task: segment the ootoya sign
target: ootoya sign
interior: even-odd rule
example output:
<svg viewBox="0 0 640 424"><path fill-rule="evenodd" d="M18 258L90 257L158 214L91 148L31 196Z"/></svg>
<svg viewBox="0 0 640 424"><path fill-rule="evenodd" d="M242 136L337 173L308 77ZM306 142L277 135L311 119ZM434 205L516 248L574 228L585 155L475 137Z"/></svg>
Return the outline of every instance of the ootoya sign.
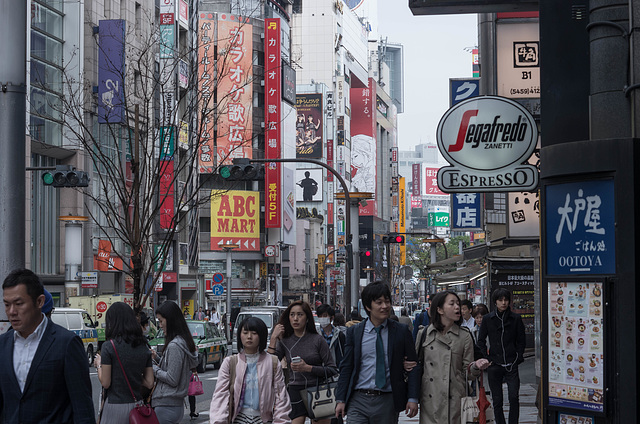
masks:
<svg viewBox="0 0 640 424"><path fill-rule="evenodd" d="M493 96L484 96L469 99L457 104L446 112L440 121L437 130L437 141L440 152L452 166L440 168L437 178L439 187L443 192L526 191L535 189L538 184L538 172L535 166L526 163L535 150L538 137L537 127L534 118L523 106L509 99Z"/></svg>

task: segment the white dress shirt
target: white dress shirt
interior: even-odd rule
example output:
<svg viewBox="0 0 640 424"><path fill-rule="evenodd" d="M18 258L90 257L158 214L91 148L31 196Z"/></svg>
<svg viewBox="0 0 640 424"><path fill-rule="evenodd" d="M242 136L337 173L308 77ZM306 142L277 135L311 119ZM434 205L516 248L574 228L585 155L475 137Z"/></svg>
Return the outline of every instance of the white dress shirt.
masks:
<svg viewBox="0 0 640 424"><path fill-rule="evenodd" d="M20 335L17 331L14 331L14 340L13 361L14 371L22 393L23 393L30 367L48 322L47 318L43 313L41 322L32 334L25 338Z"/></svg>
<svg viewBox="0 0 640 424"><path fill-rule="evenodd" d="M467 320L466 321L463 317L462 321L463 321L461 325L463 327L467 327L470 331L474 331L473 330L476 325L475 318L473 317L471 317Z"/></svg>

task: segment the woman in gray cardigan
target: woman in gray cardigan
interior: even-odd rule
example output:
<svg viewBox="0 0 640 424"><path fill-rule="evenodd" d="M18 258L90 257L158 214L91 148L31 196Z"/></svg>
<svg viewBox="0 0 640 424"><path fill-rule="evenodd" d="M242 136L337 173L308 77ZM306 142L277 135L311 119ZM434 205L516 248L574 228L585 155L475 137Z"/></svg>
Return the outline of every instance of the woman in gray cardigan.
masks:
<svg viewBox="0 0 640 424"><path fill-rule="evenodd" d="M197 366L198 360L196 347L185 320L179 306L173 302L168 301L159 306L156 313L159 323L165 334L165 348L158 365L154 364L153 369L157 384L153 394L152 403L160 424L176 424L181 421L184 413L184 399L188 393L188 387L192 369ZM158 355L154 352L153 357L155 361Z"/></svg>

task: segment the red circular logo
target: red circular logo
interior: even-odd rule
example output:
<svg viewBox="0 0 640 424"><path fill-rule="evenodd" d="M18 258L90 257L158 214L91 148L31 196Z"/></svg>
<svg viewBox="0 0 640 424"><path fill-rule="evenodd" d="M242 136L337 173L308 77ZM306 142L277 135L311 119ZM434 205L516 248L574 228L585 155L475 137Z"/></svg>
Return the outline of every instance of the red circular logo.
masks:
<svg viewBox="0 0 640 424"><path fill-rule="evenodd" d="M103 313L107 310L108 307L106 303L102 301L101 301L97 303L96 308L97 311Z"/></svg>

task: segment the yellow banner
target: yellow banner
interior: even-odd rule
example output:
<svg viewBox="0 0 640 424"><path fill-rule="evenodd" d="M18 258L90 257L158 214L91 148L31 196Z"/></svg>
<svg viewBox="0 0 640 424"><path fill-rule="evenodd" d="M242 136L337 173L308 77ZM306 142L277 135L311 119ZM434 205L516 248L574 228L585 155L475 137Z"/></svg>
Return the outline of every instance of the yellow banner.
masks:
<svg viewBox="0 0 640 424"><path fill-rule="evenodd" d="M259 193L246 191L235 191L213 190L211 205L211 250L221 250L220 244L236 244L240 246L235 251L260 251L260 232Z"/></svg>

